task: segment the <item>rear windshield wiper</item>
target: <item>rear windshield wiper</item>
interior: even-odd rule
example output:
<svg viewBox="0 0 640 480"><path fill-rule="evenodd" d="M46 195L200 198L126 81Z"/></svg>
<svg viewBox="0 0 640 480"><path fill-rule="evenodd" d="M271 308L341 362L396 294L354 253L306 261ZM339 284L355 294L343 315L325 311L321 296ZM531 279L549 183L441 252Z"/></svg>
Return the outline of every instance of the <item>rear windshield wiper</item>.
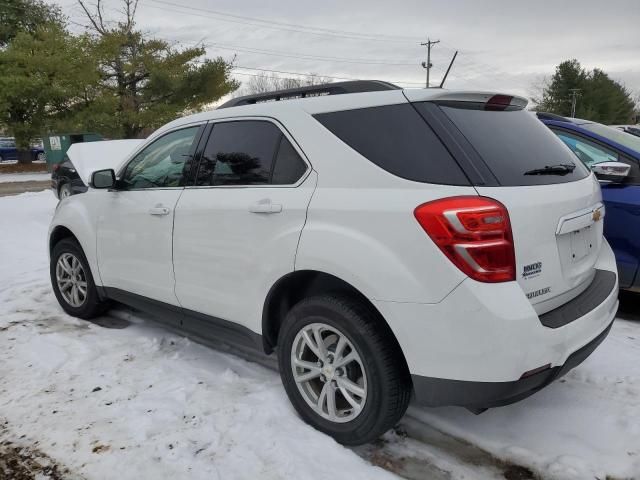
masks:
<svg viewBox="0 0 640 480"><path fill-rule="evenodd" d="M572 172L576 168L576 164L570 163L568 164L561 164L546 166L542 168L534 169L525 172L524 175L565 175Z"/></svg>

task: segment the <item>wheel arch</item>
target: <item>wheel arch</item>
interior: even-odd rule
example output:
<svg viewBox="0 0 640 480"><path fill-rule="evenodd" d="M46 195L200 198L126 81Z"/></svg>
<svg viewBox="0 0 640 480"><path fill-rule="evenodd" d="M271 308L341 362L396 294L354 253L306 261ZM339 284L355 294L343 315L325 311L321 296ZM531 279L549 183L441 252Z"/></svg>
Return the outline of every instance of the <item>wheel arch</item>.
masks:
<svg viewBox="0 0 640 480"><path fill-rule="evenodd" d="M372 302L354 286L338 277L321 271L313 270L298 270L284 275L272 286L265 299L262 315L262 336L265 353L270 354L277 345L278 334L283 320L289 310L301 300L310 296L332 293L337 293L349 296L365 304L378 319L381 326L387 330L385 334L400 352L404 366L408 372L409 368L403 351L392 329L384 317Z"/></svg>
<svg viewBox="0 0 640 480"><path fill-rule="evenodd" d="M52 231L49 237L49 253L51 254L55 245L60 241L65 238L71 238L77 241L81 245L79 240L77 237L70 229L63 225L57 225Z"/></svg>

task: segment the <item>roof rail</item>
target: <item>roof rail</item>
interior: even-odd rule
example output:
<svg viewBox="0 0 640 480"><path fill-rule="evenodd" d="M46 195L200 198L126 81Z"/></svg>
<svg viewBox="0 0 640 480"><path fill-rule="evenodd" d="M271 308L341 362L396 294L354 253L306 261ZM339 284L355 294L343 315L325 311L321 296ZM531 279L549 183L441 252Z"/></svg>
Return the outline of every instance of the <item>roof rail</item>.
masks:
<svg viewBox="0 0 640 480"><path fill-rule="evenodd" d="M388 82L375 80L356 80L350 81L324 84L308 86L244 96L232 99L217 107L217 109L267 102L332 95L401 89L398 86Z"/></svg>

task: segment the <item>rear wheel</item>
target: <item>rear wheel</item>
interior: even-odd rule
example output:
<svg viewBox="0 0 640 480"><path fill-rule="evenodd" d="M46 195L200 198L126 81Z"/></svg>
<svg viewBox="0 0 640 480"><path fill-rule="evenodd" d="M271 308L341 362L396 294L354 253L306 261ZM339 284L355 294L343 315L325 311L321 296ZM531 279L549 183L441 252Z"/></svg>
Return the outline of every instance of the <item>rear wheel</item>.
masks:
<svg viewBox="0 0 640 480"><path fill-rule="evenodd" d="M281 377L290 400L300 415L307 423L347 445L357 445L374 440L394 425L406 411L411 393L410 378L398 347L385 333L388 329L370 308L351 298L339 296L320 296L306 299L294 306L287 316L279 334L278 355Z"/></svg>
<svg viewBox="0 0 640 480"><path fill-rule="evenodd" d="M88 319L98 316L106 311L108 306L106 302L100 300L87 260L80 246L76 240L69 238L64 238L54 246L50 262L50 273L53 290L58 301L66 313L79 318Z"/></svg>
<svg viewBox="0 0 640 480"><path fill-rule="evenodd" d="M45 153L41 152L39 152L36 156L36 161L42 162L46 160L46 156Z"/></svg>

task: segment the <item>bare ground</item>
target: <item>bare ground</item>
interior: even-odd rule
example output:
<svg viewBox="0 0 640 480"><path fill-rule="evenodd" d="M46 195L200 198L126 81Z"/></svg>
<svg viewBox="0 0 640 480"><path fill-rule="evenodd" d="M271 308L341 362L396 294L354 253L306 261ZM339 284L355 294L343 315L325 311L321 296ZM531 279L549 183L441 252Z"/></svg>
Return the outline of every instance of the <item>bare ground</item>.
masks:
<svg viewBox="0 0 640 480"><path fill-rule="evenodd" d="M0 480L65 480L70 479L79 480L81 477L72 473L71 471L42 452L35 446L27 446L19 444L7 439L6 420L4 424L0 424Z"/></svg>
<svg viewBox="0 0 640 480"><path fill-rule="evenodd" d="M47 181L36 181L16 182L12 182L0 183L0 197L20 194L26 192L33 192L45 190L51 188L51 183L48 179Z"/></svg>

